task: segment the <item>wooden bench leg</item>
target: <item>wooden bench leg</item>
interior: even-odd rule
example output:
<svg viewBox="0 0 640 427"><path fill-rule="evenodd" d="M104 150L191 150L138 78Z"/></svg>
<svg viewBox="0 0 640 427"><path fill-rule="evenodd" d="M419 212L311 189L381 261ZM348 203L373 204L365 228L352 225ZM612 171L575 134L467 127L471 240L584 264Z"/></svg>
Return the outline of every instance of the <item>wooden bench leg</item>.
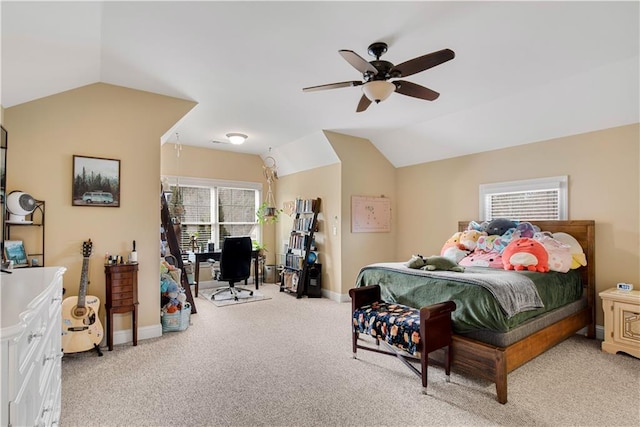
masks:
<svg viewBox="0 0 640 427"><path fill-rule="evenodd" d="M444 347L445 355L445 370L447 382L450 382L450 378L452 334L451 314L456 308L456 304L452 300L420 308L420 324L422 377L423 393L427 395L427 380L428 358L429 353Z"/></svg>
<svg viewBox="0 0 640 427"><path fill-rule="evenodd" d="M444 348L445 356L445 366L446 382L449 383L450 381L450 372L451 368L452 356L451 345L448 346Z"/></svg>
<svg viewBox="0 0 640 427"><path fill-rule="evenodd" d="M380 300L380 287L376 285L368 286L350 289L349 294L352 300L352 313L354 313L356 309ZM353 358L356 358L358 334L353 323L353 318L352 321L352 346ZM375 342L379 345L378 341Z"/></svg>
<svg viewBox="0 0 640 427"><path fill-rule="evenodd" d="M354 330L352 333L352 346L353 358L356 359L357 349L357 342L359 334L355 331L355 327Z"/></svg>
<svg viewBox="0 0 640 427"><path fill-rule="evenodd" d="M427 390L428 360L428 355L429 354L422 350L421 355L421 375L423 391L423 394L427 394Z"/></svg>

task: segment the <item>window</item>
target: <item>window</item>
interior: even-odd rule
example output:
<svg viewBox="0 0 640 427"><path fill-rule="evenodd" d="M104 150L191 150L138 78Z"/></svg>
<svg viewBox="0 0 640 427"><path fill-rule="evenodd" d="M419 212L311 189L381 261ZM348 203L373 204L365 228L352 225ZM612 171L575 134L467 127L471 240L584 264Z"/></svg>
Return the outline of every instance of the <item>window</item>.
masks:
<svg viewBox="0 0 640 427"><path fill-rule="evenodd" d="M260 241L260 233L255 212L258 208L261 197L261 184L257 183L237 182L191 178L183 178L167 177L170 183L171 193L169 203L171 216L179 219L181 224L180 231L177 236L182 250L192 250L194 244L199 248L206 248L208 242L213 242L216 248L221 248L221 242L228 236L239 236L248 235L255 241ZM177 182L179 186L179 192L176 188Z"/></svg>
<svg viewBox="0 0 640 427"><path fill-rule="evenodd" d="M505 218L522 221L543 220L568 220L567 191L568 176L563 176L488 184L481 184L479 189L480 213L480 219L489 221L496 218Z"/></svg>

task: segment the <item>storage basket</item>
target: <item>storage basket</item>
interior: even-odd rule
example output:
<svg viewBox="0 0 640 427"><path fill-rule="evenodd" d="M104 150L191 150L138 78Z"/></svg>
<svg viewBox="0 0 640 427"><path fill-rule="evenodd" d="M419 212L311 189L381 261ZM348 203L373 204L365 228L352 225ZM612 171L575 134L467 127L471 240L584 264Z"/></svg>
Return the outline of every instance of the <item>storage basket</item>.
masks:
<svg viewBox="0 0 640 427"><path fill-rule="evenodd" d="M187 329L190 323L191 306L190 303L184 303L183 309L179 311L174 313L170 313L162 312L161 321L163 334L164 332L179 331L183 331Z"/></svg>

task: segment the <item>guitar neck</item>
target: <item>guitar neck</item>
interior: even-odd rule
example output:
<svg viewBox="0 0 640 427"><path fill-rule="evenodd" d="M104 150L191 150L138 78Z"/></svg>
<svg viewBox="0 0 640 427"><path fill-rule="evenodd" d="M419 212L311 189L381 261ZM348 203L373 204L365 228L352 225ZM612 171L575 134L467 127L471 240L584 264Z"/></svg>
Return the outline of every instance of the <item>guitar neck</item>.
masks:
<svg viewBox="0 0 640 427"><path fill-rule="evenodd" d="M88 280L88 273L89 257L83 257L83 263L81 275L80 285L78 297L77 306L82 308L85 307L86 294L87 290Z"/></svg>

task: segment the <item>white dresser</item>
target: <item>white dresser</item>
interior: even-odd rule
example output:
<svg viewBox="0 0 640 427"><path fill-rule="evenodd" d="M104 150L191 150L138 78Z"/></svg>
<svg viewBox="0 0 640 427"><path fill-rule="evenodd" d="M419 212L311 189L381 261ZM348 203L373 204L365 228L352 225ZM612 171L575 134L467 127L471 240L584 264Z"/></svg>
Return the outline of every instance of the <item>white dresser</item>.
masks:
<svg viewBox="0 0 640 427"><path fill-rule="evenodd" d="M12 274L0 273L0 292L1 314L0 335L1 389L0 426L43 426L58 425L61 411L61 308L64 267L32 268L14 269Z"/></svg>

